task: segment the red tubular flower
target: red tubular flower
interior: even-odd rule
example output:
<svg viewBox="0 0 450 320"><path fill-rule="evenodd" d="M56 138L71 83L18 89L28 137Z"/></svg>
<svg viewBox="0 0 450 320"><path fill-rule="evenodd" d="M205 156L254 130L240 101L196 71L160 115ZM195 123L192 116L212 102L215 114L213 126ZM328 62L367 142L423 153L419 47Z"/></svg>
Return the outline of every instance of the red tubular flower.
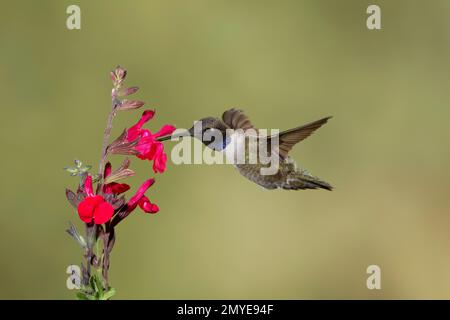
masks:
<svg viewBox="0 0 450 320"><path fill-rule="evenodd" d="M113 182L106 184L103 187L103 192L109 194L117 194L117 195L125 192L129 190L130 188L129 184L124 184ZM107 162L105 166L104 173L104 179L106 179L110 175L112 171L111 164L110 162Z"/></svg>
<svg viewBox="0 0 450 320"><path fill-rule="evenodd" d="M127 184L124 184L113 182L106 185L104 185L103 190L104 193L113 194L117 194L117 195L125 192L129 190L130 188L131 187Z"/></svg>
<svg viewBox="0 0 450 320"><path fill-rule="evenodd" d="M155 173L163 173L166 167L167 155L165 154L162 142L156 140L158 137L168 135L174 132L177 129L171 125L164 125L157 133L153 134L147 129L142 129L142 126L151 119L154 117L155 112L151 110L145 110L139 121L133 126L127 130L127 135L126 140L130 142L140 137L136 150L140 153L136 156L144 160L153 160L153 169Z"/></svg>
<svg viewBox="0 0 450 320"><path fill-rule="evenodd" d="M151 203L149 199L144 195L150 186L154 184L154 179L149 179L144 182L137 191L135 195L131 197L127 204L127 211L130 212L132 211L139 205L142 210L147 213L155 213L159 211L159 207L155 204Z"/></svg>
<svg viewBox="0 0 450 320"><path fill-rule="evenodd" d="M142 210L147 213L151 213L153 214L158 212L159 211L159 207L155 204L151 203L149 199L145 196L143 196L139 202L139 205Z"/></svg>
<svg viewBox="0 0 450 320"><path fill-rule="evenodd" d="M109 162L107 162L105 166L104 173L104 179L105 179L111 174L112 170L111 163Z"/></svg>
<svg viewBox="0 0 450 320"><path fill-rule="evenodd" d="M85 199L79 203L78 207L78 211L80 219L86 223L102 224L110 220L114 213L114 209L111 204L105 201L103 197L99 195L96 195L93 193L92 178L89 174L85 180L84 187L86 195L87 195Z"/></svg>
<svg viewBox="0 0 450 320"><path fill-rule="evenodd" d="M142 115L139 121L133 126L127 130L127 139L128 141L132 141L140 137L141 135L142 127L143 125L154 117L155 111L151 110L145 110Z"/></svg>

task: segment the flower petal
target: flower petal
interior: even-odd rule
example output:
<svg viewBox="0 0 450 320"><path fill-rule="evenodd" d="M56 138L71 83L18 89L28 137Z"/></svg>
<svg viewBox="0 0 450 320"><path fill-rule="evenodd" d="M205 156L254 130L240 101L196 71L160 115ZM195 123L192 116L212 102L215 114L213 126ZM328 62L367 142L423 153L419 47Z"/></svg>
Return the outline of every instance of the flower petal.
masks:
<svg viewBox="0 0 450 320"><path fill-rule="evenodd" d="M155 142L155 141L152 136L150 131L146 129L142 129L144 130L141 130L141 134L140 139L138 144L135 148L139 153L137 156L142 159L147 159L152 151L153 146Z"/></svg>
<svg viewBox="0 0 450 320"><path fill-rule="evenodd" d="M92 221L93 217L94 206L86 201L86 199L85 198L78 206L78 213L81 220L86 223L90 223Z"/></svg>
<svg viewBox="0 0 450 320"><path fill-rule="evenodd" d="M112 205L107 202L102 202L95 208L94 213L94 220L95 224L102 224L110 220L114 213L114 209Z"/></svg>
<svg viewBox="0 0 450 320"><path fill-rule="evenodd" d="M85 180L84 185L84 190L89 198L94 196L93 189L92 180L92 176L88 175Z"/></svg>
<svg viewBox="0 0 450 320"><path fill-rule="evenodd" d="M163 146L161 142L158 142L157 149L154 156L153 161L154 159L153 165L153 169L155 173L162 173L165 171L167 159L167 155L165 154Z"/></svg>
<svg viewBox="0 0 450 320"><path fill-rule="evenodd" d="M155 204L151 203L149 199L145 196L143 196L139 202L139 205L142 210L147 213L151 213L153 214L158 212L159 211L159 207Z"/></svg>
<svg viewBox="0 0 450 320"><path fill-rule="evenodd" d="M154 179L148 179L142 184L138 190L135 195L130 198L127 204L128 210L128 212L130 212L134 210L143 196L144 196L144 194L148 189L155 181Z"/></svg>
<svg viewBox="0 0 450 320"><path fill-rule="evenodd" d="M153 118L155 114L155 111L153 110L145 110L142 115L138 123L140 126L141 127L147 122Z"/></svg>
<svg viewBox="0 0 450 320"><path fill-rule="evenodd" d="M82 200L78 206L78 213L81 220L87 223L91 223L94 216L94 211L96 207L97 206L104 201L103 197L99 196L96 196L92 197L86 197L83 201Z"/></svg>
<svg viewBox="0 0 450 320"><path fill-rule="evenodd" d="M139 121L134 125L127 130L127 141L133 141L139 137L141 136L142 126L151 119L152 119L156 111L152 110L145 110L142 115Z"/></svg>
<svg viewBox="0 0 450 320"><path fill-rule="evenodd" d="M160 130L153 135L154 138L157 138L161 136L164 136L172 134L176 129L177 128L171 125L164 125Z"/></svg>
<svg viewBox="0 0 450 320"><path fill-rule="evenodd" d="M112 170L111 163L109 162L107 162L105 166L104 173L104 174L103 178L105 179L110 175Z"/></svg>
<svg viewBox="0 0 450 320"><path fill-rule="evenodd" d="M120 194L125 192L129 190L130 188L131 187L127 184L124 184L113 182L104 186L104 191L105 193L114 194Z"/></svg>

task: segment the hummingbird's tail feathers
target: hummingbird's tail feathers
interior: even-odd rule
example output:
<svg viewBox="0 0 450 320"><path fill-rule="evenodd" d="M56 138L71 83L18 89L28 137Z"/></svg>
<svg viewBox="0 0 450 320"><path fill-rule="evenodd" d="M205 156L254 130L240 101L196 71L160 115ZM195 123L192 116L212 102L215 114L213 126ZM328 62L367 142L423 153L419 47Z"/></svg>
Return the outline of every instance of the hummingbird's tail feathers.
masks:
<svg viewBox="0 0 450 320"><path fill-rule="evenodd" d="M279 154L283 159L287 157L289 152L294 145L310 136L312 133L326 123L332 117L329 116L302 126L287 130L282 132L278 134L279 140Z"/></svg>
<svg viewBox="0 0 450 320"><path fill-rule="evenodd" d="M324 189L330 191L334 190L333 189L333 187L331 185L324 181L318 180L311 183L315 184L319 188Z"/></svg>
<svg viewBox="0 0 450 320"><path fill-rule="evenodd" d="M301 173L297 171L295 174L287 178L285 183L280 186L284 189L289 190L313 189L323 189L327 190L332 191L333 187L328 183L310 175Z"/></svg>

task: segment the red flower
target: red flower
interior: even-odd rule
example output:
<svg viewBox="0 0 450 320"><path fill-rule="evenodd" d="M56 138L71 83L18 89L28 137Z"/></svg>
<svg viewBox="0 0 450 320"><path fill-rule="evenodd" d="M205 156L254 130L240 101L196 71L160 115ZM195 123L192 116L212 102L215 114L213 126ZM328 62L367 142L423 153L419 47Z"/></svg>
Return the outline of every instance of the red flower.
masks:
<svg viewBox="0 0 450 320"><path fill-rule="evenodd" d="M103 186L104 193L113 194L117 194L117 195L125 192L129 190L130 188L131 187L127 184L122 184L114 182L113 182Z"/></svg>
<svg viewBox="0 0 450 320"><path fill-rule="evenodd" d="M166 167L167 155L165 154L162 142L155 140L159 137L171 134L177 129L171 125L164 125L157 133L153 134L147 129L142 129L142 126L151 119L154 117L155 112L151 110L145 110L139 121L133 126L127 130L126 140L130 142L138 138L140 138L138 145L134 148L140 153L136 156L144 160L153 160L153 168L154 172L164 172Z"/></svg>
<svg viewBox="0 0 450 320"><path fill-rule="evenodd" d="M132 211L139 205L142 210L147 213L156 213L159 211L159 207L155 204L151 203L149 199L144 195L150 186L154 184L154 179L149 179L144 182L133 197L131 197L127 204L127 211L130 212Z"/></svg>
<svg viewBox="0 0 450 320"><path fill-rule="evenodd" d="M111 204L105 201L103 197L99 195L96 195L93 193L92 178L89 174L85 180L84 187L86 195L87 195L85 199L79 203L78 208L78 212L80 219L86 223L92 223L92 221L96 224L102 224L110 220L114 213L114 209Z"/></svg>
<svg viewBox="0 0 450 320"><path fill-rule="evenodd" d="M125 192L129 190L130 188L129 184L124 184L113 182L106 184L103 187L103 193L112 194L117 194L117 195ZM105 179L110 175L112 170L110 161L105 165L104 174L104 179Z"/></svg>

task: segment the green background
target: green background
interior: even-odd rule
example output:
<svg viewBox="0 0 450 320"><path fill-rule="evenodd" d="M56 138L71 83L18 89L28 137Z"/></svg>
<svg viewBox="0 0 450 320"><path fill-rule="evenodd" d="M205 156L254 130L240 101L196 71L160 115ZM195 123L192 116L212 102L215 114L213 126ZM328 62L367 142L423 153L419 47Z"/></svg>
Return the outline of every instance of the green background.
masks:
<svg viewBox="0 0 450 320"><path fill-rule="evenodd" d="M118 63L129 70L127 84L142 87L137 96L158 112L148 127L154 131L167 122L186 128L197 118L220 115L229 107L243 108L257 127L287 129L331 114L335 118L291 152L298 163L336 187L335 191L267 191L242 178L231 166L185 165L180 167L170 163L164 175L155 175L148 162L133 160L132 167L138 174L130 180L134 190L146 178L156 176L157 182L146 194L162 208L158 215L146 215L137 210L118 229L118 238L112 255L111 284L118 289L117 298L162 299L207 299L398 298L450 298L450 231L449 192L450 182L448 121L450 117L450 2L446 0L424 1L298 1L238 1L228 0L180 1L30 1L4 1L0 8L1 167L0 262L0 298L72 299L75 294L66 288L66 266L81 262L82 252L64 231L70 220L81 226L77 214L65 200L64 187L74 187L77 181L61 169L77 158L97 168L103 132L110 103L109 71ZM371 4L381 5L382 31L369 31L366 27L366 7ZM373 263L382 267L382 290L366 289L366 268ZM66 30L66 7L71 4L81 5L81 30ZM118 114L113 132L114 137L137 120L140 111ZM122 157L115 156L112 165L117 165Z"/></svg>

